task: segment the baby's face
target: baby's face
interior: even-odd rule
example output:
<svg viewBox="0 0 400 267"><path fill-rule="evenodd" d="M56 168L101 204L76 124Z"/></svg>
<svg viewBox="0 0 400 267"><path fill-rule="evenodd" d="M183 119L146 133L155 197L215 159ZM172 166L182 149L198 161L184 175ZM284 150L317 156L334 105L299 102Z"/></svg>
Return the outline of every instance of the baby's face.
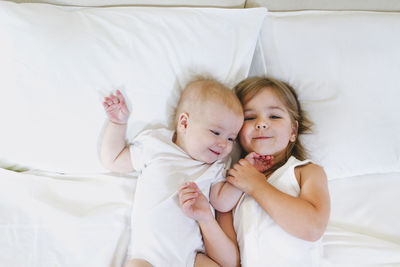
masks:
<svg viewBox="0 0 400 267"><path fill-rule="evenodd" d="M226 107L215 103L208 103L207 106L203 107L201 114L196 114L196 116L189 116L186 132L184 136L185 140L185 151L194 159L210 164L228 155L232 151L232 147L243 124L243 115L235 113Z"/></svg>

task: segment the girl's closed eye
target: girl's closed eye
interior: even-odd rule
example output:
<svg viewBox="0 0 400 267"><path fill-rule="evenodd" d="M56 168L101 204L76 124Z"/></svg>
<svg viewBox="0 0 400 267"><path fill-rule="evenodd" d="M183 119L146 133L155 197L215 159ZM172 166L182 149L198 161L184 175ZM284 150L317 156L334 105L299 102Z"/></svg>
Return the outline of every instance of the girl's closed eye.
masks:
<svg viewBox="0 0 400 267"><path fill-rule="evenodd" d="M279 119L282 117L278 115L271 115L270 118L273 119Z"/></svg>
<svg viewBox="0 0 400 267"><path fill-rule="evenodd" d="M213 130L210 130L210 132L217 136L221 133L218 132Z"/></svg>
<svg viewBox="0 0 400 267"><path fill-rule="evenodd" d="M256 118L252 116L247 116L249 117L245 117L244 120L244 121L253 120Z"/></svg>

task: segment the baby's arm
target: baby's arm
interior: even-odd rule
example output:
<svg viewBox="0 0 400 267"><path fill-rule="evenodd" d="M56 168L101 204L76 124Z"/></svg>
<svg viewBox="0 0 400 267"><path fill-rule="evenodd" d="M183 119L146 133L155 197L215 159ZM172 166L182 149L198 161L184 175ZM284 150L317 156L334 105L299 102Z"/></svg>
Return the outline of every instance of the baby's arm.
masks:
<svg viewBox="0 0 400 267"><path fill-rule="evenodd" d="M109 119L109 121L107 125L101 142L100 157L102 163L104 167L112 171L119 172L130 172L134 171L131 161L129 148L126 144L126 137L127 123L129 116L129 111L126 105L124 97L118 89L116 95L110 94L110 96L104 98L103 106Z"/></svg>
<svg viewBox="0 0 400 267"><path fill-rule="evenodd" d="M280 191L268 183L264 175L256 170L247 160L242 159L229 170L227 180L234 185L241 189L247 194L251 195L258 203L273 219L280 226L289 233L299 238L310 241L318 240L324 232L329 218L330 208L330 202L326 176L324 171L320 166L313 164L309 164L295 168L296 177L299 177L300 193L298 197L294 197Z"/></svg>
<svg viewBox="0 0 400 267"><path fill-rule="evenodd" d="M207 199L200 190L195 183L191 182L192 183L185 183L179 190L179 199L181 208L185 215L197 221L202 234L206 252L207 255L221 266L239 266L239 252L236 240L236 235L229 231L233 226L226 231L223 230L215 219L210 208L210 204ZM221 226L229 225L229 222L226 217L217 215L223 224Z"/></svg>

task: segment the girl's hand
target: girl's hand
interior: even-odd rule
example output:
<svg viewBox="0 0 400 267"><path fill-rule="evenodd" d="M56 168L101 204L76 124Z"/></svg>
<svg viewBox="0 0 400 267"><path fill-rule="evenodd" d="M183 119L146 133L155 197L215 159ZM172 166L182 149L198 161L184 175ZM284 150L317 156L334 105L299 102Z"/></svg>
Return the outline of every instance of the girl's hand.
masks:
<svg viewBox="0 0 400 267"><path fill-rule="evenodd" d="M179 198L179 202L182 210L186 216L195 220L198 222L213 220L214 218L210 208L210 204L208 200L201 191L198 187L196 183L192 182L187 182L180 187L178 192Z"/></svg>
<svg viewBox="0 0 400 267"><path fill-rule="evenodd" d="M264 184L266 183L266 178L264 174L260 172L253 166L250 163L247 159L242 159L236 164L234 164L232 168L228 170L227 175L227 181L239 189L247 194L252 195L255 189L259 188Z"/></svg>
<svg viewBox="0 0 400 267"><path fill-rule="evenodd" d="M269 155L261 155L255 152L250 152L245 158L246 160L260 172L262 173L269 169L273 164L273 156Z"/></svg>
<svg viewBox="0 0 400 267"><path fill-rule="evenodd" d="M111 93L109 96L104 98L103 105L105 109L107 115L110 121L111 121L118 124L126 124L128 120L130 114L123 96L119 90L117 90L115 95Z"/></svg>

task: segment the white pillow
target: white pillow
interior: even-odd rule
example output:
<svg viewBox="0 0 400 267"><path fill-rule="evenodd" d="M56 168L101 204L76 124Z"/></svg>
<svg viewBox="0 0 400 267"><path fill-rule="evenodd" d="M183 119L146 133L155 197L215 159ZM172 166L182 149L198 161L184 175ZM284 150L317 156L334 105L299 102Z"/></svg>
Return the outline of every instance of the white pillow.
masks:
<svg viewBox="0 0 400 267"><path fill-rule="evenodd" d="M315 124L313 135L307 136L303 139L313 159L325 167L329 179L366 174L396 172L400 171L400 49L400 13L372 12L316 12L300 12L268 13L261 34L262 51L267 74L288 82L296 88L305 109ZM261 69L251 71L258 74Z"/></svg>
<svg viewBox="0 0 400 267"><path fill-rule="evenodd" d="M176 104L179 92L189 80L198 75L210 75L231 86L247 76L257 38L265 13L265 9L159 8L149 7L77 8L60 7L44 4L18 4L0 1L0 78L2 85L0 92L0 120L2 124L0 143L0 165L15 163L33 168L62 172L91 172L104 171L98 160L98 145L100 133L106 118L102 105L102 97L119 87L130 100L132 114L128 131L130 138L145 128L162 125L166 127Z"/></svg>

